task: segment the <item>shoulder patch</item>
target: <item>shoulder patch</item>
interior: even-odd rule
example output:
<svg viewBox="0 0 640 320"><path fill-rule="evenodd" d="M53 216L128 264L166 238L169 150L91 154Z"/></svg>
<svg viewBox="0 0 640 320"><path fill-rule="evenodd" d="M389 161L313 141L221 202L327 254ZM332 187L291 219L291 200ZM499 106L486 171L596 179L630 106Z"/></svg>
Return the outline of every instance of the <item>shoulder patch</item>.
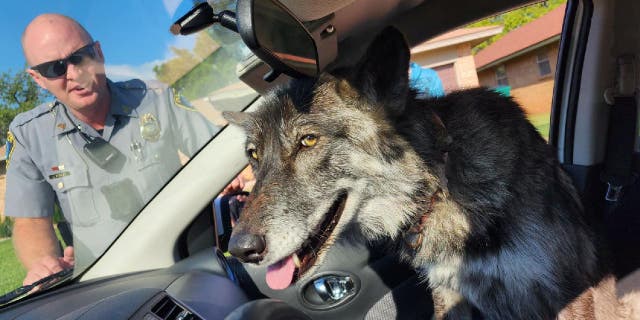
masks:
<svg viewBox="0 0 640 320"><path fill-rule="evenodd" d="M6 169L8 170L10 164L11 156L12 156L15 144L15 138L12 132L8 130L7 134L6 145L6 152L5 156L6 160L5 165Z"/></svg>
<svg viewBox="0 0 640 320"><path fill-rule="evenodd" d="M173 105L177 107L191 111L197 111L197 109L180 93L174 88L171 88L171 90L173 98Z"/></svg>

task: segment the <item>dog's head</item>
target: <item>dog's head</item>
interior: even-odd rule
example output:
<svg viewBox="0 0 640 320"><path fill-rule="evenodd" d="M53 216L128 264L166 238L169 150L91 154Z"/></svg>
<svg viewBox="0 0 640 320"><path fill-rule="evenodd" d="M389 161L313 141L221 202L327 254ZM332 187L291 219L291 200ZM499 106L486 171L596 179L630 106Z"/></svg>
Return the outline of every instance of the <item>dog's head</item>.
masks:
<svg viewBox="0 0 640 320"><path fill-rule="evenodd" d="M338 75L323 74L318 80L297 80L265 97L265 101L259 110L253 113L224 112L224 117L233 124L243 127L247 134L246 151L257 181L250 197L232 234L229 247L232 254L244 261L268 265L267 282L272 289L286 288L291 282L311 271L321 262L324 252L337 240L354 233L373 239L396 236L415 210L413 198L418 188L424 185L425 170L418 155L397 132L393 120L402 114L409 92L408 78L409 50L402 34L394 28L386 28L373 42L359 63Z"/></svg>

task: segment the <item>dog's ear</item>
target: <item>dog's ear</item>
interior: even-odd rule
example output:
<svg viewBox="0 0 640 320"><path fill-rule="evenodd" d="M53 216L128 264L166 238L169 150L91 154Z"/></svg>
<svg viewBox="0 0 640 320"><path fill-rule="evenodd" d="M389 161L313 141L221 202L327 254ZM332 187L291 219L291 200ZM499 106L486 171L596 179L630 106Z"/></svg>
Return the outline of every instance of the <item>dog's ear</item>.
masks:
<svg viewBox="0 0 640 320"><path fill-rule="evenodd" d="M223 118L225 119L231 124L239 126L245 129L247 129L252 122L252 118L250 114L241 112L224 111L222 114Z"/></svg>
<svg viewBox="0 0 640 320"><path fill-rule="evenodd" d="M403 112L409 89L408 73L409 69L410 53L408 45L403 34L394 27L386 27L372 42L364 55L356 66L356 69L350 82L352 86L368 99L381 104L392 114L399 114Z"/></svg>

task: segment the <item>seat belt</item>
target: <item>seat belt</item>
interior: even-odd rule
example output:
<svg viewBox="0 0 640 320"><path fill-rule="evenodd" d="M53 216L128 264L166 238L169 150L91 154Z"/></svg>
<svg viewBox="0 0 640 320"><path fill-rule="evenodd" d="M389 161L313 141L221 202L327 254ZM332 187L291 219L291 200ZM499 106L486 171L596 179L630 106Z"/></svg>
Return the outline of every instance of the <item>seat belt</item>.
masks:
<svg viewBox="0 0 640 320"><path fill-rule="evenodd" d="M624 55L617 58L617 80L616 87L605 90L605 101L611 105L604 168L601 177L607 185L607 190L605 198L609 205L616 207L623 195L623 188L634 183L636 179L633 163L634 148L636 143L638 116L636 100L636 63L634 55Z"/></svg>

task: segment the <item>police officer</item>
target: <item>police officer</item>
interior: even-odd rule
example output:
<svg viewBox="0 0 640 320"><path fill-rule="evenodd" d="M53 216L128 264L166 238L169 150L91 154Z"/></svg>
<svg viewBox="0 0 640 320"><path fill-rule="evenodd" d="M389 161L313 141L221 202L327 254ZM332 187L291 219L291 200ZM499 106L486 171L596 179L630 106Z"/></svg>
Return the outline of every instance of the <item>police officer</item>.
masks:
<svg viewBox="0 0 640 320"><path fill-rule="evenodd" d="M218 129L182 101L176 93L160 85L137 80L115 83L106 78L104 67L104 57L100 46L81 25L71 18L56 14L44 14L35 18L24 31L22 45L26 60L31 67L27 71L38 85L52 93L56 100L19 115L11 123L8 138L9 150L5 215L15 217L13 236L17 255L28 271L23 284L29 284L48 275L79 264L83 257L86 264L102 253L141 208L181 166L179 151L189 157L206 143ZM54 204L58 205L72 228L74 246L66 248L62 254L52 226Z"/></svg>

